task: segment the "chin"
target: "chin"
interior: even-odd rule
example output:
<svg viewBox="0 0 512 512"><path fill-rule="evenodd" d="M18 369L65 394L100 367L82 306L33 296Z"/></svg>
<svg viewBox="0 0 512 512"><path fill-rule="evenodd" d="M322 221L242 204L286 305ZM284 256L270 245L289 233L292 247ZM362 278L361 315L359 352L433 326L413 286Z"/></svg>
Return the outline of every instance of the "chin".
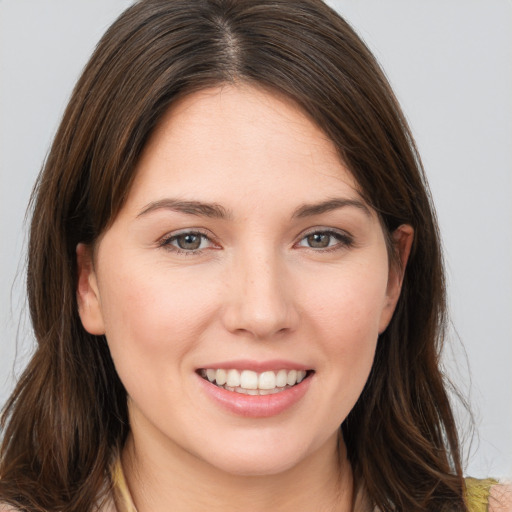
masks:
<svg viewBox="0 0 512 512"><path fill-rule="evenodd" d="M266 453L245 457L240 455L224 459L220 465L218 462L215 464L217 468L226 473L242 477L259 477L277 475L285 472L293 468L299 464L300 460L296 457L279 457L275 453L271 455L265 450Z"/></svg>
<svg viewBox="0 0 512 512"><path fill-rule="evenodd" d="M270 476L286 472L298 466L309 457L314 450L310 443L305 440L294 440L289 437L285 442L286 436L281 435L276 439L269 440L255 439L251 441L234 443L229 446L217 447L205 456L203 460L225 473L244 477L263 476Z"/></svg>

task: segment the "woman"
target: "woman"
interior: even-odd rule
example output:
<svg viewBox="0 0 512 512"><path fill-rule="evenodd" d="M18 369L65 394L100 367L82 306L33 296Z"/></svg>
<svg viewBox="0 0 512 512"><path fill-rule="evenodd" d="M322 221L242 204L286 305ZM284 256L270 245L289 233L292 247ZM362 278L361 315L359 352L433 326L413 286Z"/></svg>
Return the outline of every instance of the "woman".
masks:
<svg viewBox="0 0 512 512"><path fill-rule="evenodd" d="M5 410L0 480L0 498L23 510L164 510L240 509L259 510L468 510L469 503L461 468L457 434L437 361L444 328L444 281L437 229L418 155L399 106L373 57L345 22L320 1L179 1L149 0L135 4L106 32L77 85L36 188L29 252L28 293L38 348Z"/></svg>

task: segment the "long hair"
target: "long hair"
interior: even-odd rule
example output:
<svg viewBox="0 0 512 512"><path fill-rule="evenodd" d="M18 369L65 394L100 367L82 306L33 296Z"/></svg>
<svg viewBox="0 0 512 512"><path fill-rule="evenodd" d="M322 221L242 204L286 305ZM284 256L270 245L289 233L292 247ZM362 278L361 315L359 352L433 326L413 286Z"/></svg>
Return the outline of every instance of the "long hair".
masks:
<svg viewBox="0 0 512 512"><path fill-rule="evenodd" d="M108 466L122 447L129 429L125 390L116 373L105 338L88 334L81 325L76 301L77 268L75 250L79 242L91 244L110 226L121 208L133 181L135 165L152 131L172 103L187 94L224 83L251 83L287 95L325 132L356 179L367 202L378 212L387 238L400 224L411 224L416 233L396 311L386 331L380 337L371 373L362 395L341 427L357 484L382 511L466 511L463 494L464 487L456 429L439 364L445 321L445 284L437 224L421 163L406 121L381 69L362 41L339 15L319 0L141 0L122 14L100 41L75 88L33 193L27 283L30 313L38 345L5 408L2 419L3 435L0 465L0 499L29 511L49 509L88 512L108 490Z"/></svg>

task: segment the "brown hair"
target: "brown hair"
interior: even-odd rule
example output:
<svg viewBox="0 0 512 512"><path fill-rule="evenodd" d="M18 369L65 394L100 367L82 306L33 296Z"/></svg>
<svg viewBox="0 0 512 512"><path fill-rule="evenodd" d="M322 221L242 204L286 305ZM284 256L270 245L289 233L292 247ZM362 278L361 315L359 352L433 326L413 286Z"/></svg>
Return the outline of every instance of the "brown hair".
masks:
<svg viewBox="0 0 512 512"><path fill-rule="evenodd" d="M77 272L75 250L78 242L93 243L114 219L129 191L138 157L158 121L176 99L191 92L227 82L249 82L281 92L294 100L329 136L360 185L364 197L378 212L388 235L401 224L411 224L416 234L398 305L388 329L380 336L373 369L362 395L341 427L357 483L364 487L372 503L384 511L466 510L457 434L439 365L445 318L445 289L438 231L422 167L404 116L376 60L348 24L320 0L142 0L127 10L104 35L75 88L34 193L27 282L31 317L38 344L34 355L5 408L2 423L4 434L0 465L0 499L29 510L90 511L106 487L109 463L123 444L129 429L125 391L116 373L105 338L86 333L77 314L76 290Z"/></svg>

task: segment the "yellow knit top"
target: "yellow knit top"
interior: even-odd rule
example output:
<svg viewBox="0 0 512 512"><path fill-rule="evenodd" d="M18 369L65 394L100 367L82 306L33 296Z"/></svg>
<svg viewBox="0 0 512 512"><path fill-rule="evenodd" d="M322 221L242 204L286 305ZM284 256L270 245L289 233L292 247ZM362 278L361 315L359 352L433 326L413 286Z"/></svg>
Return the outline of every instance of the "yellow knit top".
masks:
<svg viewBox="0 0 512 512"><path fill-rule="evenodd" d="M498 484L497 480L491 478L485 479L478 479L469 477L465 479L466 483L466 495L469 508L471 512L487 512L488 508L490 492L492 486Z"/></svg>

